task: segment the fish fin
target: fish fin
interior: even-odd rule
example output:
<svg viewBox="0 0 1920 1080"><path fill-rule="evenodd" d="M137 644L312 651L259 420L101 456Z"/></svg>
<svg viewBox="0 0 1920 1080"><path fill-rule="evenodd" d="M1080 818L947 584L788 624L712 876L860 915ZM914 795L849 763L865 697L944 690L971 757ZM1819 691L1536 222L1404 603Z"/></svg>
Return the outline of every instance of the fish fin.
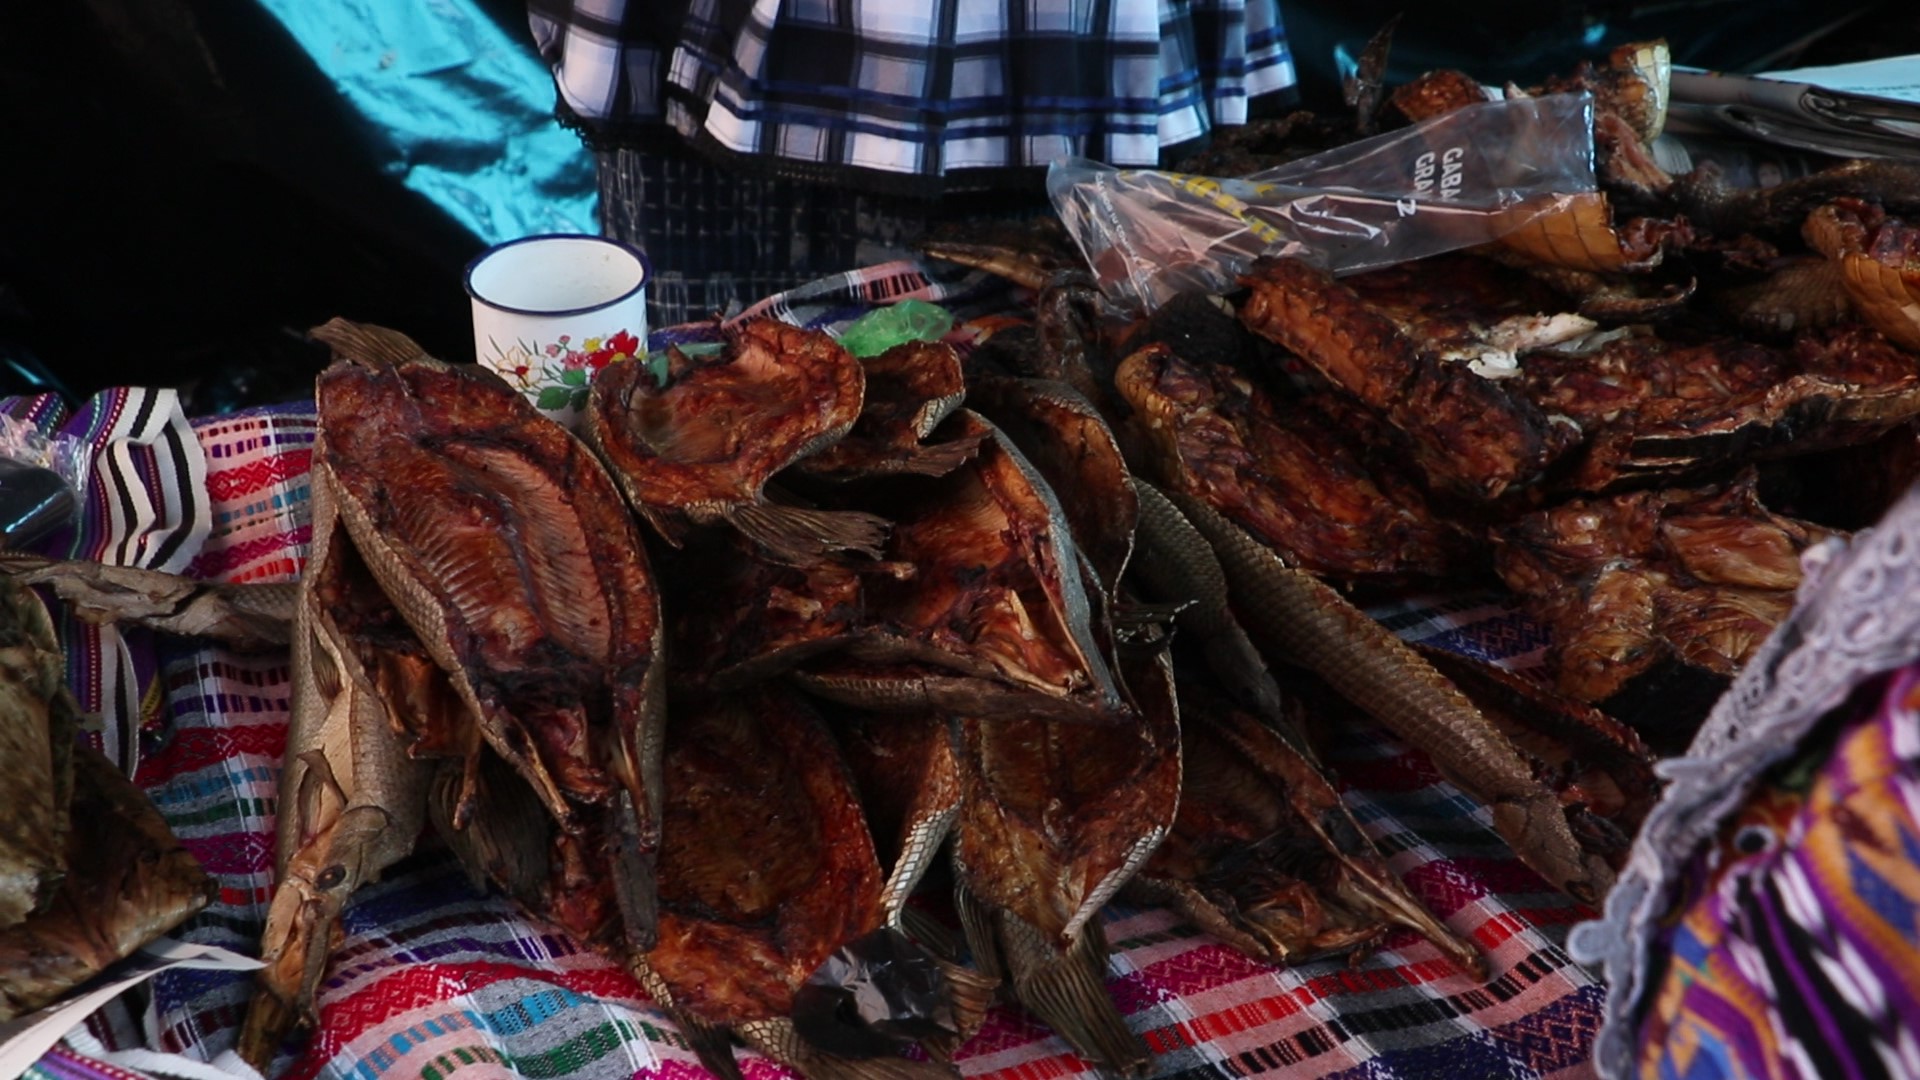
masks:
<svg viewBox="0 0 1920 1080"><path fill-rule="evenodd" d="M682 1009L670 1009L673 1019L702 1066L724 1080L745 1080L735 1055L732 1032L725 1026L709 1023L691 1016Z"/></svg>
<svg viewBox="0 0 1920 1080"><path fill-rule="evenodd" d="M748 504L731 508L725 516L739 531L764 549L773 559L793 565L807 566L836 551L851 551L879 559L891 523L875 515L856 511L830 511L770 504Z"/></svg>
<svg viewBox="0 0 1920 1080"><path fill-rule="evenodd" d="M737 1031L745 1043L766 1056L795 1069L809 1080L958 1080L958 1071L947 1061L921 1061L884 1052L870 1057L852 1057L823 1050L806 1041L791 1020L779 1018L741 1024Z"/></svg>
<svg viewBox="0 0 1920 1080"><path fill-rule="evenodd" d="M946 475L976 456L987 435L983 432L965 435L943 442L921 444L898 462L900 472L936 477Z"/></svg>
<svg viewBox="0 0 1920 1080"><path fill-rule="evenodd" d="M1265 963L1283 963L1287 957L1277 952L1260 936L1247 931L1236 922L1233 912L1228 911L1187 882L1142 875L1131 878L1121 895L1139 903L1168 908L1177 913L1189 923L1242 954Z"/></svg>
<svg viewBox="0 0 1920 1080"><path fill-rule="evenodd" d="M1090 922L1063 954L1041 932L1013 914L1002 911L997 919L1005 944L1015 997L1062 1036L1078 1053L1106 1069L1123 1075L1142 1076L1152 1065L1152 1051L1131 1031L1105 986L1108 952L1104 933L1097 921Z"/></svg>
<svg viewBox="0 0 1920 1080"><path fill-rule="evenodd" d="M1384 922L1411 930L1420 935L1478 982L1485 982L1488 976L1487 960L1469 940L1454 932L1435 915L1424 907L1385 866L1356 865L1356 860L1343 856L1348 872L1338 887L1342 901Z"/></svg>
<svg viewBox="0 0 1920 1080"><path fill-rule="evenodd" d="M956 1035L922 1039L922 1045L933 1058L944 1062L950 1061L959 1048L983 1027L988 1012L995 1002L1002 982L998 979L936 955L935 962L947 983Z"/></svg>
<svg viewBox="0 0 1920 1080"><path fill-rule="evenodd" d="M307 847L338 820L346 806L346 797L335 777L330 763L322 751L315 749L297 755L303 767L293 807L299 824L299 848Z"/></svg>
<svg viewBox="0 0 1920 1080"><path fill-rule="evenodd" d="M426 357L426 353L413 339L396 331L378 326L357 323L336 316L324 324L309 331L309 336L329 346L337 356L371 368L388 368Z"/></svg>
<svg viewBox="0 0 1920 1080"><path fill-rule="evenodd" d="M963 882L957 882L955 888L955 904L974 967L984 975L999 982L1005 982L1007 975L1006 961L1001 952L992 914Z"/></svg>

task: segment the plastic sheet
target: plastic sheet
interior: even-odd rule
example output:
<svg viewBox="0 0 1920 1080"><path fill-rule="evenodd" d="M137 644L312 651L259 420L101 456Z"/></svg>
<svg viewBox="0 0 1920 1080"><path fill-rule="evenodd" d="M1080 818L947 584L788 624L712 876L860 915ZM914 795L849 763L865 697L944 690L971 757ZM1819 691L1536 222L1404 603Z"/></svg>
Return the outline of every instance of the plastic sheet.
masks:
<svg viewBox="0 0 1920 1080"><path fill-rule="evenodd" d="M1595 191L1591 97L1581 92L1483 103L1240 179L1209 178L1161 171L1117 169L1079 158L1057 162L1049 170L1048 187L1054 206L1090 263L1104 293L1122 308L1151 310L1183 291L1229 291L1239 273L1261 255L1297 256L1341 274L1487 243L1565 205L1570 196Z"/></svg>

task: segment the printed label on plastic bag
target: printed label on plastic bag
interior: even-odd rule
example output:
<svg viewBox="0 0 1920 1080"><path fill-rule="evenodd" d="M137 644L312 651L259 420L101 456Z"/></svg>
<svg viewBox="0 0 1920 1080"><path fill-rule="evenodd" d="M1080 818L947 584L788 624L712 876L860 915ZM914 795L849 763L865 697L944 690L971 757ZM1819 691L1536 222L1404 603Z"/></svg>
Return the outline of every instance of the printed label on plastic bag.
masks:
<svg viewBox="0 0 1920 1080"><path fill-rule="evenodd" d="M1229 291L1237 275L1261 255L1297 256L1339 274L1488 243L1563 205L1570 196L1595 191L1591 97L1582 92L1486 102L1240 179L1214 178L1151 170L1117 169L1079 158L1057 162L1049 169L1048 190L1056 210L1087 258L1105 294L1122 307L1152 310L1184 290Z"/></svg>

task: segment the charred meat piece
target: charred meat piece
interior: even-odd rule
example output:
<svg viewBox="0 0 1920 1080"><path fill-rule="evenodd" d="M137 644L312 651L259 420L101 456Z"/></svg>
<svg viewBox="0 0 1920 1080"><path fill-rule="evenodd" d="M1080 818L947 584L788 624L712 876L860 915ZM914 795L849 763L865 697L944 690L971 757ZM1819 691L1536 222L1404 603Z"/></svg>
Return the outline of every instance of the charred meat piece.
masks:
<svg viewBox="0 0 1920 1080"><path fill-rule="evenodd" d="M612 365L595 381L584 425L585 436L605 459L633 507L666 539L679 545L689 524L729 522L782 561L809 563L834 550L876 551L885 523L867 514L832 514L768 502L765 491L768 480L787 466L834 443L851 429L862 412L866 380L862 364L828 335L770 320L756 320L732 330L725 349L715 357L686 362L665 387L656 386L644 365Z"/></svg>
<svg viewBox="0 0 1920 1080"><path fill-rule="evenodd" d="M1058 216L1047 213L1024 219L992 223L983 228L973 221L937 227L916 244L927 255L994 273L1028 289L1039 290L1060 271L1084 268L1084 258Z"/></svg>
<svg viewBox="0 0 1920 1080"><path fill-rule="evenodd" d="M1092 628L1092 610L1080 572L1080 558L1060 503L1030 463L985 421L966 410L957 417L967 433L985 432L979 456L946 477L916 487L902 504L887 549L887 560L913 569L901 579L875 574L865 582L866 626L844 652L803 666L798 676L809 689L847 704L885 710L1016 708L1029 714L1096 722L1122 721L1128 712Z"/></svg>
<svg viewBox="0 0 1920 1080"><path fill-rule="evenodd" d="M970 947L981 970L1005 979L1017 1000L1051 1025L1076 1051L1108 1070L1134 1074L1149 1066L1151 1054L1124 1022L1103 984L1107 954L1099 910L1141 866L1172 825L1181 784L1178 719L1170 666L1163 654L1136 660L1127 671L1127 685L1141 707L1140 724L1106 730L1016 717L959 719L954 732L964 800L954 848L958 905Z"/></svg>
<svg viewBox="0 0 1920 1080"><path fill-rule="evenodd" d="M1425 910L1392 873L1316 765L1265 724L1194 685L1182 683L1184 782L1178 816L1168 837L1129 884L1127 894L1149 903L1166 903L1227 944L1256 959L1274 963L1299 962L1327 955L1364 955L1393 927L1404 927L1424 936L1458 965L1484 979L1486 964L1474 947Z"/></svg>
<svg viewBox="0 0 1920 1080"><path fill-rule="evenodd" d="M1661 662L1675 658L1719 674L1734 673L1789 607L1800 578L1799 554L1831 532L1771 513L1758 501L1751 472L1733 484L1696 489L1637 492L1600 499L1577 500L1527 516L1494 532L1497 570L1509 587L1524 598L1528 613L1551 628L1557 689L1576 700L1600 705Z"/></svg>
<svg viewBox="0 0 1920 1080"><path fill-rule="evenodd" d="M928 443L942 421L959 407L968 392L959 357L951 346L937 342L912 341L897 345L880 354L860 361L865 373L864 403L852 429L838 441L799 461L793 467L805 475L835 480L906 473L940 476L950 471L974 453L979 441L965 438Z"/></svg>
<svg viewBox="0 0 1920 1080"><path fill-rule="evenodd" d="M824 723L794 694L767 683L755 691L725 698L677 703L667 745L664 847L660 858L660 938L637 965L644 984L697 1030L729 1029L777 1059L816 1077L948 1076L948 1069L889 1055L921 1030L958 1032L954 986L937 963L887 928L882 875L857 792ZM811 1011L816 995L869 976L903 1009L899 1015L875 1017ZM931 991L922 993L903 980L931 969L939 972ZM708 1061L718 1071L733 1071L729 1060Z"/></svg>
<svg viewBox="0 0 1920 1080"><path fill-rule="evenodd" d="M570 827L575 803L608 803L624 790L639 815L643 839L658 831L652 814L662 703L660 602L638 534L611 480L591 452L502 381L479 369L449 366L426 357L404 336L336 321L315 332L343 357L319 377L316 477L333 485L347 532L387 595L437 663L448 673L491 747L524 774L558 823Z"/></svg>
<svg viewBox="0 0 1920 1080"><path fill-rule="evenodd" d="M1425 342L1410 336L1348 286L1295 259L1261 260L1242 281L1252 290L1241 317L1255 332L1293 351L1335 385L1381 415L1412 439L1417 463L1432 485L1470 498L1495 499L1511 487L1529 485L1574 441L1571 428L1551 422L1536 406L1499 381L1478 375L1464 362L1448 361Z"/></svg>
<svg viewBox="0 0 1920 1080"><path fill-rule="evenodd" d="M1153 345L1123 360L1115 384L1131 406L1152 450L1159 478L1171 489L1204 500L1304 569L1342 579L1440 576L1462 559L1461 536L1434 516L1419 493L1406 484L1382 488L1341 431L1310 409L1269 395L1227 367L1192 365L1161 345Z"/></svg>

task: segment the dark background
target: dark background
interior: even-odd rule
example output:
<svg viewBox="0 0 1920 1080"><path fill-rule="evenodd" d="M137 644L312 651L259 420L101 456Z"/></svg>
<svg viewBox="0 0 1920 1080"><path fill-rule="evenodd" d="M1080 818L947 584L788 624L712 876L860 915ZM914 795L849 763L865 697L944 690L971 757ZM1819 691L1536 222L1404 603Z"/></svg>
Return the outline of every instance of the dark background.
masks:
<svg viewBox="0 0 1920 1080"><path fill-rule="evenodd" d="M378 174L358 120L274 19L250 0L62 0L0 4L0 394L51 387L77 400L116 382L181 387L195 416L306 395L324 355L304 339L304 330L337 314L403 329L436 355L463 359L471 350L460 268L482 245L428 202ZM1484 0L1282 2L1307 106L1339 109L1338 55L1355 56L1369 34L1402 9L1389 78L1396 83L1435 66L1460 66L1485 81L1535 79L1629 40L1666 35L1680 63L1749 71L1920 51L1920 4L1764 0L1666 0L1644 3ZM490 15L525 42L524 12L517 0L483 0Z"/></svg>

